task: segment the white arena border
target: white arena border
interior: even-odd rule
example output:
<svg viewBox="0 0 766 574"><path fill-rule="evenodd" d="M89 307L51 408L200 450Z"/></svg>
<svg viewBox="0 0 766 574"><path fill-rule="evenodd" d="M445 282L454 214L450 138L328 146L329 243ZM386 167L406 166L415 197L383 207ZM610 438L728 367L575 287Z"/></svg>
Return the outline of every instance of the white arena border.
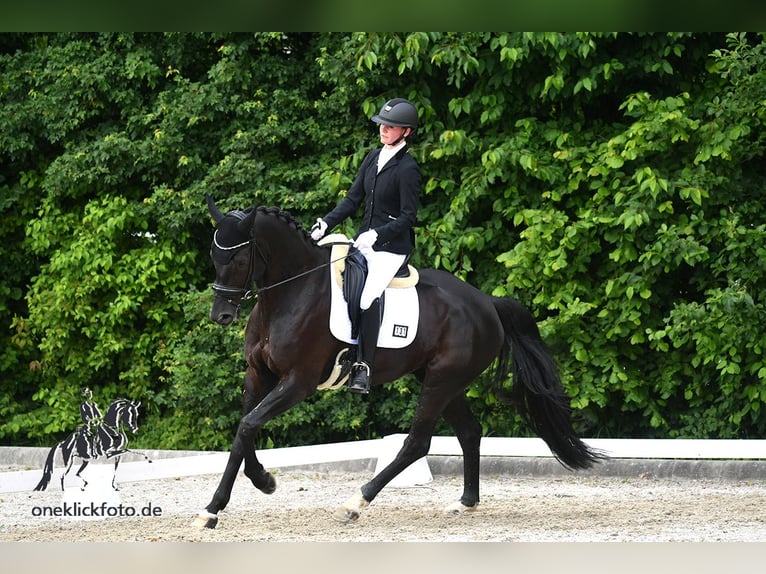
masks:
<svg viewBox="0 0 766 574"><path fill-rule="evenodd" d="M766 440L752 439L582 439L592 448L602 450L613 459L639 459L766 460ZM377 459L376 472L391 460L407 435L395 434L380 439L258 450L259 461L268 469L368 459ZM122 462L118 468L117 482L126 482L223 473L229 452L201 452L196 455L154 459L152 463L144 461ZM551 452L540 438L484 437L481 443L481 456L486 457L552 457ZM41 468L33 470L0 472L0 493L32 490L42 476ZM428 456L461 456L462 452L456 437L435 436L432 440ZM404 472L408 472L419 464L421 477L424 481L431 477L424 457ZM57 487L61 475L60 456L57 455L57 465L50 487ZM112 465L106 461L92 464ZM424 470L430 477L422 478Z"/></svg>

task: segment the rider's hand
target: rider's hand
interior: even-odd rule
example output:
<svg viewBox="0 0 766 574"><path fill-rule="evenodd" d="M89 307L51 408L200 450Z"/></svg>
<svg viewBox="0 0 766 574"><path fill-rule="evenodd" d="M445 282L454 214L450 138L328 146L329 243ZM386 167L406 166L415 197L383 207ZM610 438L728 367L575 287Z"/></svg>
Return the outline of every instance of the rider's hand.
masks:
<svg viewBox="0 0 766 574"><path fill-rule="evenodd" d="M371 229L360 234L353 244L357 249L361 250L370 248L374 245L377 240L378 234L376 231Z"/></svg>
<svg viewBox="0 0 766 574"><path fill-rule="evenodd" d="M317 218L316 223L312 226L310 234L311 238L315 241L319 241L324 235L328 227L325 221L321 218Z"/></svg>

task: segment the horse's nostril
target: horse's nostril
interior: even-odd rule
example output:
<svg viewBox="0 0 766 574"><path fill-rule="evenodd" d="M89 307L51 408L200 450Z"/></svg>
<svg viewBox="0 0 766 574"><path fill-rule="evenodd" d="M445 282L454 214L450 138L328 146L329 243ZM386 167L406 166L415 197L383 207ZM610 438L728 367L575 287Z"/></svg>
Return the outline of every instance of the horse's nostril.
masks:
<svg viewBox="0 0 766 574"><path fill-rule="evenodd" d="M233 314L227 313L220 313L216 315L211 314L211 319L215 322L221 325L229 325L234 321L235 317Z"/></svg>

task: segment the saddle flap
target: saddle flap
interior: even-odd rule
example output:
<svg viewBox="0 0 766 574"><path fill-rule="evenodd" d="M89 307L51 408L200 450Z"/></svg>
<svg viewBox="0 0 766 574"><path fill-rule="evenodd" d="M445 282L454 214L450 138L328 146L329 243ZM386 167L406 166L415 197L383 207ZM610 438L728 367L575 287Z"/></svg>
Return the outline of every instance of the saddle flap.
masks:
<svg viewBox="0 0 766 574"><path fill-rule="evenodd" d="M342 272L344 297L348 304L348 312L351 323L352 337L357 339L358 335L360 312L360 302L368 271L367 261L359 251L355 250L345 258L345 267Z"/></svg>

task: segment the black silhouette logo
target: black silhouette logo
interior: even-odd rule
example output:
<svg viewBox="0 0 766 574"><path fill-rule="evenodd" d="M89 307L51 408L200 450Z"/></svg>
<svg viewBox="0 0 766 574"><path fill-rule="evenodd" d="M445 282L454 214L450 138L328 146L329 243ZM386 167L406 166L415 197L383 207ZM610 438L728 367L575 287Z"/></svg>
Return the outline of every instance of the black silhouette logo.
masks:
<svg viewBox="0 0 766 574"><path fill-rule="evenodd" d="M126 430L133 434L138 430L138 409L141 403L122 398L114 400L103 416L97 404L92 401L92 393L89 388L84 390L85 401L79 406L83 424L64 439L51 448L44 467L42 478L34 490L41 491L46 489L51 479L54 468L54 461L56 450L61 449L65 470L61 477L61 487L64 491L64 481L73 464L75 457L83 461L76 475L84 483L80 489L84 490L88 483L81 474L91 461L103 457L110 459L115 458L112 488L118 490L116 483L116 473L122 455L131 451L127 448L128 440ZM148 456L142 454L145 460L151 462Z"/></svg>

